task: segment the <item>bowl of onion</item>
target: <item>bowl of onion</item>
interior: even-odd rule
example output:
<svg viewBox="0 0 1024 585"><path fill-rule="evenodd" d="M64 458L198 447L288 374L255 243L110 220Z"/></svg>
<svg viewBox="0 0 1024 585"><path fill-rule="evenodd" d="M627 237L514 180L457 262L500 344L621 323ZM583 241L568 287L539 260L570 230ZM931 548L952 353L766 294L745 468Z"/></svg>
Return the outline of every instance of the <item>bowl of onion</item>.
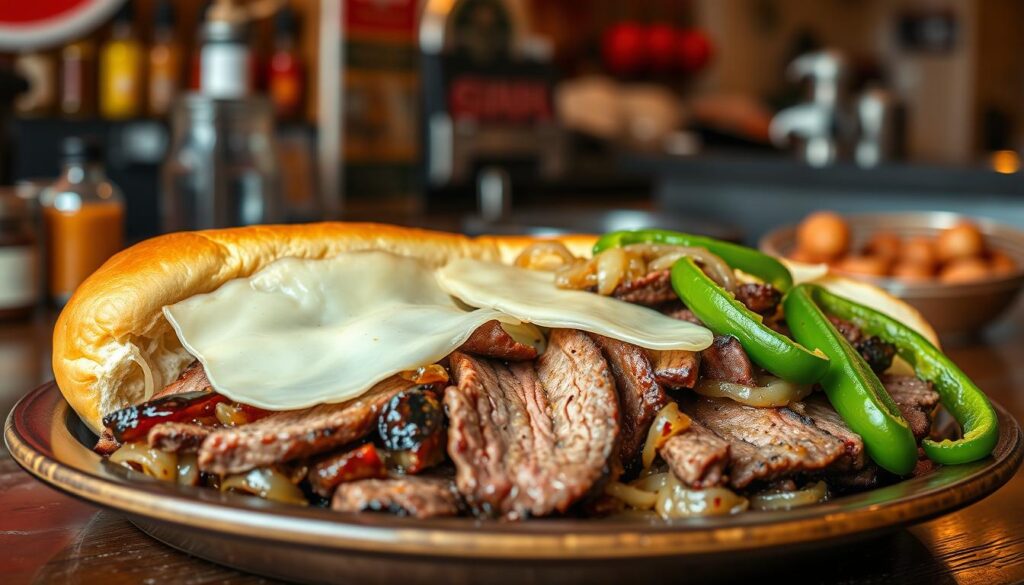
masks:
<svg viewBox="0 0 1024 585"><path fill-rule="evenodd" d="M870 282L881 287L917 308L942 336L975 334L999 317L1013 302L1024 284L1024 232L991 220L946 212L915 212L879 214L840 215L823 210L811 214L799 224L776 229L762 238L760 248L769 254L806 262L827 263L830 271Z"/></svg>

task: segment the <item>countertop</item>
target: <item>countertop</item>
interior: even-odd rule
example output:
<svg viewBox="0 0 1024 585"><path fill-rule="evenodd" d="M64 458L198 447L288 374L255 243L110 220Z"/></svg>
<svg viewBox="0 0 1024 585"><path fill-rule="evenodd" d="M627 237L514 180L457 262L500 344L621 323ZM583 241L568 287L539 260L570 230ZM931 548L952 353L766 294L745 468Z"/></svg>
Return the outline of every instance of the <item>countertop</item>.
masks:
<svg viewBox="0 0 1024 585"><path fill-rule="evenodd" d="M121 516L83 503L48 488L21 470L3 449L0 455L0 574L4 583L38 582L43 583L205 583L245 584L271 582L188 556L147 537ZM961 511L923 524L859 542L806 553L766 566L761 574L790 582L998 584L1024 582L1024 476L1020 473L994 495ZM947 351L982 388L1020 420L1024 418L1024 300L1008 316L979 339L947 346ZM0 325L0 410L4 415L23 393L49 378L49 339L54 315L43 311L30 322Z"/></svg>

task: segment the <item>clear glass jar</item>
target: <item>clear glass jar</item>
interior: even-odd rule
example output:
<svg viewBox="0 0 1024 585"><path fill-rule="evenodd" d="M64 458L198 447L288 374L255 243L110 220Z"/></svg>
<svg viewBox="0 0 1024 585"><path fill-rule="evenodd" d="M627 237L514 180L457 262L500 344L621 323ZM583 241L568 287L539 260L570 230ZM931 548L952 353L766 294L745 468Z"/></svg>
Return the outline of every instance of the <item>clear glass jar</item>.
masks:
<svg viewBox="0 0 1024 585"><path fill-rule="evenodd" d="M188 94L176 102L172 118L172 146L161 172L162 226L165 231L205 229L265 223L280 221L280 173L277 161L272 104L264 98L251 97L235 100L219 100L196 94Z"/></svg>
<svg viewBox="0 0 1024 585"><path fill-rule="evenodd" d="M119 188L109 180L102 165L99 147L95 142L71 136L63 142L64 163L60 177L39 195L46 238L47 280L50 298L58 305L65 304L79 284L124 246L124 198Z"/></svg>

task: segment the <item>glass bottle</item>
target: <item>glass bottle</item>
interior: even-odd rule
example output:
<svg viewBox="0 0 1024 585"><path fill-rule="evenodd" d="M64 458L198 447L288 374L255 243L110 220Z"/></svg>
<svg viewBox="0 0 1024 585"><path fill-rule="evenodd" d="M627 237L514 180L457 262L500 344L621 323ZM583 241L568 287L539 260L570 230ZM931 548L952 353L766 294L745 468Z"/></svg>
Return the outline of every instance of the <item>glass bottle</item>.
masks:
<svg viewBox="0 0 1024 585"><path fill-rule="evenodd" d="M71 117L87 117L93 115L95 108L95 69L96 51L95 44L92 39L85 38L66 45L60 52L60 78L61 82L60 93L60 110L63 115Z"/></svg>
<svg viewBox="0 0 1024 585"><path fill-rule="evenodd" d="M19 54L14 65L17 72L27 80L29 87L28 91L22 93L15 100L15 109L21 116L45 116L51 114L55 105L57 95L56 80L56 62L53 53L42 51Z"/></svg>
<svg viewBox="0 0 1024 585"><path fill-rule="evenodd" d="M102 48L100 58L100 77L99 84L100 112L103 117L109 119L124 119L136 117L142 113L143 67L143 47L133 31L131 2L124 4L115 17L110 37Z"/></svg>
<svg viewBox="0 0 1024 585"><path fill-rule="evenodd" d="M169 113L171 104L179 88L182 68L182 50L174 35L174 6L169 0L162 0L157 7L153 38L153 43L149 50L148 101L149 111L152 116L163 117Z"/></svg>
<svg viewBox="0 0 1024 585"><path fill-rule="evenodd" d="M48 294L57 305L65 304L78 285L124 245L124 200L119 188L108 179L101 162L100 151L95 142L77 137L68 137L62 144L64 161L60 177L40 195L46 242Z"/></svg>
<svg viewBox="0 0 1024 585"><path fill-rule="evenodd" d="M298 25L294 11L285 5L275 16L275 29L273 49L266 77L268 90L275 107L275 111L279 119L293 120L301 116L304 103L305 83L304 65L297 46Z"/></svg>

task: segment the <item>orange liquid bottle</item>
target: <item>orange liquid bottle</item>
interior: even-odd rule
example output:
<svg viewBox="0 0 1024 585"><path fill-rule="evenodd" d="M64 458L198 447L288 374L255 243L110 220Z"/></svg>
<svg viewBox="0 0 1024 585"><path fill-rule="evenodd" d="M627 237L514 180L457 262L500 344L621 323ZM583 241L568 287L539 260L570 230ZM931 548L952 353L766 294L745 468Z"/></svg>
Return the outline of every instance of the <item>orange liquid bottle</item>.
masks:
<svg viewBox="0 0 1024 585"><path fill-rule="evenodd" d="M78 286L110 257L122 248L124 243L124 202L119 189L106 178L99 160L98 149L90 142L77 138L68 138L64 144L65 165L62 175L42 196L47 262L47 281L50 298L58 305L65 304Z"/></svg>

